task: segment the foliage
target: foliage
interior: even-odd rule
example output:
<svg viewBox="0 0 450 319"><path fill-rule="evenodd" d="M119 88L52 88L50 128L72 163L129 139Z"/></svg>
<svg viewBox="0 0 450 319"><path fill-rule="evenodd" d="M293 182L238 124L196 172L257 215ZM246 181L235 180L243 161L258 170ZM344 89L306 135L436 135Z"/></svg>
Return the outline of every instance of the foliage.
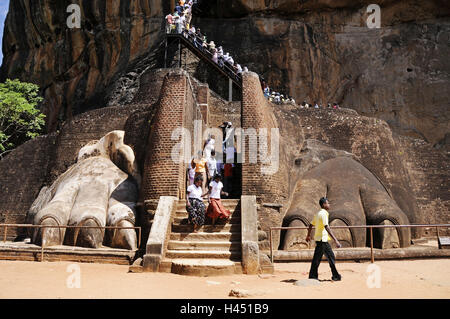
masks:
<svg viewBox="0 0 450 319"><path fill-rule="evenodd" d="M5 83L0 83L0 159L19 145L41 134L45 123L44 116L37 107L42 100L39 94L39 87L35 84L23 82L16 79L14 80L7 79Z"/></svg>

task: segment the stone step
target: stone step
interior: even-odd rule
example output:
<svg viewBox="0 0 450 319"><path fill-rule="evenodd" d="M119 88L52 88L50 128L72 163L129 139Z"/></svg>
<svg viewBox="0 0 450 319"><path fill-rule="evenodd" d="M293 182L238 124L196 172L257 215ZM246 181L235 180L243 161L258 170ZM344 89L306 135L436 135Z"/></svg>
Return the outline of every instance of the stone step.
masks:
<svg viewBox="0 0 450 319"><path fill-rule="evenodd" d="M206 259L184 258L181 259L165 260L160 265L164 265L163 270L167 270L169 268L168 265L170 265L170 272L177 274L183 275L200 276L217 276L238 274L242 274L242 267L241 262L237 262L226 259ZM160 269L161 272L161 266Z"/></svg>
<svg viewBox="0 0 450 319"><path fill-rule="evenodd" d="M173 223L176 224L187 224L188 222L188 216L187 214L184 216L175 216L173 219ZM232 215L230 219L226 222L226 224L240 224L241 220L241 216L238 216ZM220 220L219 220L215 222L219 224L220 223L225 224L225 222L226 221ZM207 223L209 220L209 218L207 218Z"/></svg>
<svg viewBox="0 0 450 319"><path fill-rule="evenodd" d="M216 259L230 259L234 261L241 260L241 251L235 250L237 251L230 251L208 250L170 250L168 249L165 254L165 258L175 259L182 258L192 258L205 259L209 258Z"/></svg>
<svg viewBox="0 0 450 319"><path fill-rule="evenodd" d="M184 210L177 210L175 214L175 217L187 217L188 215L188 213L186 209L182 209ZM231 216L241 216L241 214L240 210L230 210Z"/></svg>
<svg viewBox="0 0 450 319"><path fill-rule="evenodd" d="M209 225L204 225L199 228L198 232L214 233L217 232L240 232L241 230L241 224L239 223L233 223L221 224L217 223L215 226ZM172 232L175 233L192 233L193 231L193 225L185 224L172 224Z"/></svg>
<svg viewBox="0 0 450 319"><path fill-rule="evenodd" d="M184 232L182 233L171 233L170 240L185 241L183 240L190 241L227 241L225 240L232 241L237 241L241 240L241 232L200 232L196 233Z"/></svg>
<svg viewBox="0 0 450 319"><path fill-rule="evenodd" d="M174 241L172 240L168 242L167 250L182 250L213 251L237 251L241 249L241 241Z"/></svg>

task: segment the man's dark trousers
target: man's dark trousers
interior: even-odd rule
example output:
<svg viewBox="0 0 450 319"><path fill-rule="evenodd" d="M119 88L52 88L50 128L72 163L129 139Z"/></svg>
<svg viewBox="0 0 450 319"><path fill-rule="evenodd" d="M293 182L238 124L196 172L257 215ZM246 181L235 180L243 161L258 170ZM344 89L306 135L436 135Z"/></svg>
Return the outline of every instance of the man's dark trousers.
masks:
<svg viewBox="0 0 450 319"><path fill-rule="evenodd" d="M323 254L325 254L330 266L332 273L332 278L339 278L341 277L337 270L335 266L335 256L333 252L329 243L328 242L316 241L316 245L313 258L310 269L309 274L309 279L318 279L318 268L320 264Z"/></svg>

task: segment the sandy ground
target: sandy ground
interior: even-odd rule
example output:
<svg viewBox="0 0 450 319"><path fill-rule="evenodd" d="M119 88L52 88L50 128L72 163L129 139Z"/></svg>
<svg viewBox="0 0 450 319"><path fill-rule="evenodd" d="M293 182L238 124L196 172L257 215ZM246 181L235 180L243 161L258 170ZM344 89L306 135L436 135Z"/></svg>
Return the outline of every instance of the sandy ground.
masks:
<svg viewBox="0 0 450 319"><path fill-rule="evenodd" d="M375 263L379 268L380 288L369 288L368 284L376 286L375 272L369 268L370 263L341 262L336 265L343 278L341 282L330 282L331 272L325 260L319 268L320 283L315 286L298 286L293 283L298 280L308 284L309 263L276 263L274 275L241 275L210 277L194 277L163 273L128 273L128 266L101 264L58 262L40 262L0 261L0 298L107 298L147 298L212 299L237 298L228 296L232 289L244 290L250 293L250 298L298 299L309 298L422 298L450 298L450 259L432 259L428 260L379 261ZM78 282L80 287L76 287Z"/></svg>

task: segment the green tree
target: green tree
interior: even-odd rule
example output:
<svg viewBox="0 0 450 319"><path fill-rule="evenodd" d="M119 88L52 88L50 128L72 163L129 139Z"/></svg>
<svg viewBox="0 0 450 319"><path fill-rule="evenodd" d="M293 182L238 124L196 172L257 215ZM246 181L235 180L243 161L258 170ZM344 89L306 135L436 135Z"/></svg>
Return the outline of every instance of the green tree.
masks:
<svg viewBox="0 0 450 319"><path fill-rule="evenodd" d="M44 119L46 117L41 113L37 107L42 100L39 94L39 87L35 84L23 82L16 79L14 80L7 79L5 83L0 83L0 159L15 148L30 139L34 138L42 133L45 123Z"/></svg>

